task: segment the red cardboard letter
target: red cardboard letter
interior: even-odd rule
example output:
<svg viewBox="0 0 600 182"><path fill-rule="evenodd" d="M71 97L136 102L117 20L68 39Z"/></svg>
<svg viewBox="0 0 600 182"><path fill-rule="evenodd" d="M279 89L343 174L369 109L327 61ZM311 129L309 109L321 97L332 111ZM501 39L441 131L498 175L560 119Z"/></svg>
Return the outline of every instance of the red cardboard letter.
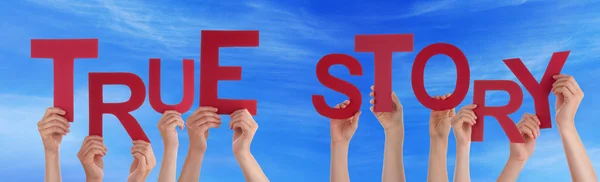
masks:
<svg viewBox="0 0 600 182"><path fill-rule="evenodd" d="M139 108L143 103L145 99L145 86L141 78L134 74L130 73L89 73L89 128L89 134L92 135L102 136L102 118L103 114L112 114L118 118L125 129L132 139L133 140L143 140L150 142L143 130L135 118L129 113ZM103 85L125 85L129 87L131 91L131 96L128 101L120 103L104 103L103 98Z"/></svg>
<svg viewBox="0 0 600 182"><path fill-rule="evenodd" d="M201 33L201 57L200 106L210 106L218 108L218 114L229 114L239 109L247 109L252 115L256 115L256 100L241 100L219 99L217 86L219 80L241 80L241 67L231 67L219 66L219 47L257 47L259 44L259 31L209 31L203 30Z"/></svg>
<svg viewBox="0 0 600 182"><path fill-rule="evenodd" d="M374 106L374 111L379 112L388 112L392 111L392 102L391 98L392 82L392 52L412 52L414 43L413 34L391 34L387 35L355 35L355 52L374 52L374 65L375 69L374 84L376 94L375 97L376 102Z"/></svg>
<svg viewBox="0 0 600 182"><path fill-rule="evenodd" d="M551 59L542 78L539 84L534 77L520 59L516 58L504 60L505 63L511 70L524 86L534 99L536 114L540 120L541 123L540 128L551 128L551 122L550 109L548 97L552 88L552 84L555 82L552 76L559 74L563 67L566 61L570 51L563 52L557 52L553 54Z"/></svg>
<svg viewBox="0 0 600 182"><path fill-rule="evenodd" d="M98 39L31 39L31 58L52 58L54 61L54 106L62 109L66 111L65 118L71 122L73 121L74 105L74 84L74 60L77 58L98 58Z"/></svg>
<svg viewBox="0 0 600 182"><path fill-rule="evenodd" d="M459 105L466 96L469 88L470 76L470 70L467 59L460 49L450 44L442 43L437 43L428 46L419 52L414 61L411 78L413 90L417 99L426 107L433 110L445 110L453 108ZM431 97L427 92L424 83L424 72L427 61L432 57L439 54L443 54L451 58L455 64L457 72L456 86L455 89L449 98L445 100L438 100Z"/></svg>
<svg viewBox="0 0 600 182"><path fill-rule="evenodd" d="M156 58L150 59L149 74L150 75L149 82L149 100L150 104L154 110L158 112L163 113L168 110L174 110L180 113L183 113L187 111L192 107L194 95L194 60L184 59L183 62L183 96L182 101L178 104L172 105L168 105L163 102L161 98L160 75L161 75L160 68L160 59Z"/></svg>
<svg viewBox="0 0 600 182"><path fill-rule="evenodd" d="M333 90L340 92L349 97L350 103L345 109L337 109L329 107L325 101L324 95L312 95L312 101L314 106L318 113L331 119L346 119L352 117L360 108L362 99L360 90L350 83L332 76L329 72L329 68L334 65L339 64L346 66L349 70L351 75L360 76L363 74L360 62L353 57L345 54L329 54L320 59L317 65L316 74L318 79L323 85Z"/></svg>
<svg viewBox="0 0 600 182"><path fill-rule="evenodd" d="M483 141L484 117L487 116L492 116L496 118L512 143L524 143L524 139L515 124L508 115L517 111L521 105L523 100L523 94L518 84L513 81L507 80L474 80L474 104L477 104L477 108L473 109L477 117L477 123L472 126L472 141ZM485 96L487 90L503 90L509 93L510 98L507 105L498 107L489 107L485 105Z"/></svg>

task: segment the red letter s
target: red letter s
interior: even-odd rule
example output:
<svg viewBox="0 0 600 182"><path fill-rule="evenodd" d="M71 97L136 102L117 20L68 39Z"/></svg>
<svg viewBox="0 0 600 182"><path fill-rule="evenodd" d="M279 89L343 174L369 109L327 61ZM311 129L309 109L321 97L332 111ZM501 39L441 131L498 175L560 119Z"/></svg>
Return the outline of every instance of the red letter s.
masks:
<svg viewBox="0 0 600 182"><path fill-rule="evenodd" d="M317 64L316 73L318 79L323 85L333 90L340 92L349 97L350 103L345 109L337 109L329 107L325 101L324 95L313 95L312 98L313 104L318 113L326 117L333 119L344 119L352 117L357 112L360 110L361 103L362 99L360 90L350 83L335 77L329 74L329 68L334 65L339 64L346 66L349 70L351 75L360 76L363 74L360 62L351 56L343 54L330 54L323 57Z"/></svg>

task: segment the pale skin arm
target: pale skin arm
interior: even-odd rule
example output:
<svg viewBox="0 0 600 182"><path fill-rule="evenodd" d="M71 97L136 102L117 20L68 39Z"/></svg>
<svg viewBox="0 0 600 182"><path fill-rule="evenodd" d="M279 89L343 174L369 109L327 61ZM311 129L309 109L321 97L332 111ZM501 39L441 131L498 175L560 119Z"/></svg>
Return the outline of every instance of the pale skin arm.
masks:
<svg viewBox="0 0 600 182"><path fill-rule="evenodd" d="M175 111L166 111L163 115L159 121L158 126L160 132L163 139L164 149L164 153L160 170L158 178L158 182L176 182L176 166L178 146L178 137L176 129L176 125L183 129L184 123L181 118L181 114Z"/></svg>
<svg viewBox="0 0 600 182"><path fill-rule="evenodd" d="M382 180L384 182L402 182L406 181L403 160L403 144L404 138L403 115L403 110L399 99L393 91L391 96L393 105L392 112L374 112L374 106L371 106L371 110L374 114L384 129L385 133L384 163L383 165ZM374 97L375 95L373 86L371 86L371 91L370 96ZM370 102L371 104L375 104L376 102L373 97Z"/></svg>
<svg viewBox="0 0 600 182"><path fill-rule="evenodd" d="M231 118L230 127L234 132L233 139L233 144L232 148L236 159L238 162L247 182L268 182L269 180L252 154L250 150L251 143L253 138L256 133L258 126L257 122L253 119L252 115L246 109L242 109L234 112L230 114Z"/></svg>
<svg viewBox="0 0 600 182"><path fill-rule="evenodd" d="M593 168L591 161L588 156L584 146L579 136L574 123L575 115L584 96L584 94L577 82L572 76L561 74L553 77L556 81L553 85L552 92L557 97L556 102L556 119L563 146L565 152L571 175L573 181L598 181L597 176Z"/></svg>
<svg viewBox="0 0 600 182"><path fill-rule="evenodd" d="M179 180L181 182L195 181L199 181L200 177L201 168L203 160L207 147L207 142L209 128L216 128L220 126L221 122L220 116L216 114L218 109L211 107L203 107L198 108L193 114L188 117L186 125L188 129L188 133L190 144L187 156L185 161L183 167Z"/></svg>
<svg viewBox="0 0 600 182"><path fill-rule="evenodd" d="M430 118L430 149L428 165L428 181L433 182L444 182L448 181L447 166L447 156L448 140L450 128L450 119L454 114L453 108L448 110L438 111L431 111ZM449 94L442 96L435 96L434 98L438 100L444 100L451 95Z"/></svg>
<svg viewBox="0 0 600 182"><path fill-rule="evenodd" d="M351 139L355 132L358 127L358 123L361 112L359 111L351 117L346 119L331 119L330 123L331 145L330 177L330 182L349 182L350 180L348 168L348 156L349 144ZM335 106L336 109L343 109L347 107L351 102L347 100Z"/></svg>
<svg viewBox="0 0 600 182"><path fill-rule="evenodd" d="M451 118L451 123L454 133L456 140L456 157L454 175L454 182L470 182L470 168L469 164L470 150L471 139L472 127L476 122L477 117L473 111L477 106L477 105L472 104L462 107L457 114Z"/></svg>
<svg viewBox="0 0 600 182"><path fill-rule="evenodd" d="M69 131L70 124L62 115L66 114L66 112L59 108L52 107L47 109L43 117L38 123L38 130L40 134L44 146L45 160L45 173L44 180L47 182L58 182L62 181L61 173L60 168L60 159L59 150L62 139Z"/></svg>
<svg viewBox="0 0 600 182"><path fill-rule="evenodd" d="M535 114L524 114L521 120L517 125L517 127L525 139L525 143L510 143L510 156L506 165L499 177L497 181L502 182L516 181L518 177L534 150L537 137L540 135L540 130L539 126L541 123Z"/></svg>

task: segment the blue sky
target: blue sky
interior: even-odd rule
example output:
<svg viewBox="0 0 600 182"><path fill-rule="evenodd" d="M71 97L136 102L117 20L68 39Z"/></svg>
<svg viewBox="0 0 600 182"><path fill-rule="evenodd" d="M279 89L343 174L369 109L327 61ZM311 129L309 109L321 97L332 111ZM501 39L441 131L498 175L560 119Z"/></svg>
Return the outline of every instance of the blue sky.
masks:
<svg viewBox="0 0 600 182"><path fill-rule="evenodd" d="M406 2L390 1L350 2L292 1L288 2L246 1L104 1L50 0L46 1L0 1L0 114L1 178L10 181L42 181L44 171L43 148L35 125L46 108L52 105L53 95L52 60L30 58L30 40L36 38L99 38L99 59L78 59L75 64L75 123L61 145L61 164L64 181L84 181L84 174L76 154L88 129L88 72L133 72L148 82L148 58L163 58L163 99L168 103L180 102L182 89L181 60L187 58L196 60L196 99L194 107L198 106L200 30L260 30L260 48L221 49L220 65L238 65L243 67L243 80L236 82L220 82L220 97L258 99L258 114L255 118L260 126L252 146L252 151L271 181L329 181L329 120L319 115L312 107L311 94L324 94L331 105L344 100L345 96L327 89L319 83L315 75L315 66L321 57L330 53L345 53L355 56L363 66L364 76L350 76L345 68L337 66L330 70L333 74L353 83L362 90L363 102L360 125L351 143L349 158L350 177L354 181L380 181L383 158L384 133L379 123L368 111L369 86L373 84L373 54L354 52L354 34L413 33L415 37L414 52L393 54L393 89L399 96L405 108L405 129L404 161L408 181L425 181L427 172L428 144L428 110L415 99L410 83L410 72L415 55L425 46L439 42L451 43L460 48L468 58L471 68L471 89L473 79L516 79L501 59L520 57L539 81L553 52L572 50L563 71L576 77L586 94L576 118L579 133L596 168L600 170L600 146L595 103L600 102L598 81L594 79L599 70L600 34L599 3L588 1L494 1L490 0L469 2L453 0ZM556 128L543 130L535 152L520 176L519 181L570 181L568 167ZM508 141L498 123L492 117L486 118L484 142L471 144L471 173L473 181L495 181L508 157ZM201 181L243 181L243 176L231 152L231 131L223 127L212 130L201 174ZM105 159L105 181L125 181L132 158L129 154L130 140L114 115L104 115L105 140L110 152ZM456 73L452 62L445 56L436 56L430 60L425 72L427 89L432 96L452 92ZM163 151L160 135L156 127L160 115L153 111L147 102L133 113L151 140L159 165ZM105 86L105 102L126 101L130 93L125 87ZM180 131L178 172L183 164L188 145L187 131ZM534 111L531 96L523 89L525 99L519 111L510 116L517 121L523 113ZM493 92L487 101L499 106L507 103L507 93ZM454 162L454 138L450 136L448 155L448 171L452 177ZM159 169L158 165L152 172L148 181L156 181ZM471 90L460 106L473 102Z"/></svg>

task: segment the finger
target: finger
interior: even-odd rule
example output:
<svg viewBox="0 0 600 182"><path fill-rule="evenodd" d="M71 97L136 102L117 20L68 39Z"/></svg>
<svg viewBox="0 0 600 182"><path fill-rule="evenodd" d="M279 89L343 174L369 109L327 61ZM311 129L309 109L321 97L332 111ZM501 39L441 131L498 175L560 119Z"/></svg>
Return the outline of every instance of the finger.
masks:
<svg viewBox="0 0 600 182"><path fill-rule="evenodd" d="M533 114L529 116L535 121L535 122L538 126L541 125L541 122L537 116L538 115Z"/></svg>
<svg viewBox="0 0 600 182"><path fill-rule="evenodd" d="M133 153L134 159L134 163L136 160L138 164L138 168L143 169L144 169L148 166L147 159L145 155L141 153Z"/></svg>
<svg viewBox="0 0 600 182"><path fill-rule="evenodd" d="M204 112L199 112L193 115L189 116L187 120L193 121L196 120L205 116L209 116L219 119L221 119L221 115L220 117L217 113L213 112L208 112L202 111Z"/></svg>
<svg viewBox="0 0 600 182"><path fill-rule="evenodd" d="M217 108L209 106L202 106L200 107L193 112L192 115L194 115L200 112L217 112L218 110Z"/></svg>
<svg viewBox="0 0 600 182"><path fill-rule="evenodd" d="M237 122L233 124L232 128L233 130L240 129L245 133L247 133L251 132L251 126L246 123L242 122Z"/></svg>
<svg viewBox="0 0 600 182"><path fill-rule="evenodd" d="M46 123L54 121L60 122L65 124L64 125L68 128L70 125L70 124L67 120L67 119L63 117L56 114L52 114L42 119L38 124L38 126L40 126Z"/></svg>
<svg viewBox="0 0 600 182"><path fill-rule="evenodd" d="M86 153L84 154L85 158L92 159L97 156L98 156L102 157L106 155L106 152L98 148L94 148L92 149Z"/></svg>
<svg viewBox="0 0 600 182"><path fill-rule="evenodd" d="M67 133L68 132L64 129L60 127L56 126L53 126L51 127L40 131L41 135L46 136L54 134L66 135Z"/></svg>
<svg viewBox="0 0 600 182"><path fill-rule="evenodd" d="M87 156L88 153L90 153L90 151L94 150L94 149L103 151L104 154L107 150L106 146L101 142L97 140L90 140L85 144L84 145L82 149L84 155Z"/></svg>
<svg viewBox="0 0 600 182"><path fill-rule="evenodd" d="M41 130L45 130L52 127L58 127L62 129L65 133L69 133L70 132L69 125L65 124L65 123L54 120L53 121L45 123L41 126L39 128L40 132Z"/></svg>
<svg viewBox="0 0 600 182"><path fill-rule="evenodd" d="M576 93L578 93L578 91L576 87L574 85L570 80L561 80L563 81L558 81L553 84L553 88L567 87L571 92L575 94Z"/></svg>
<svg viewBox="0 0 600 182"><path fill-rule="evenodd" d="M395 93L396 92L392 92L392 99L393 103L397 106L397 109L401 109L402 106L399 100L399 99Z"/></svg>
<svg viewBox="0 0 600 182"><path fill-rule="evenodd" d="M345 100L342 104L342 108L344 108L351 103L350 102L349 100Z"/></svg>
<svg viewBox="0 0 600 182"><path fill-rule="evenodd" d="M57 107L49 107L51 108L47 108L45 113L44 114L43 118L50 116L52 114L65 115L66 113L67 112L62 109Z"/></svg>
<svg viewBox="0 0 600 182"><path fill-rule="evenodd" d="M358 111L353 117L351 125L354 129L358 128L359 118L361 114L361 111Z"/></svg>
<svg viewBox="0 0 600 182"><path fill-rule="evenodd" d="M369 88L374 91L374 86L375 85L373 85Z"/></svg>
<svg viewBox="0 0 600 182"><path fill-rule="evenodd" d="M255 123L253 123L252 118L246 115L238 115L234 117L232 117L232 120L236 121L238 120L245 123L250 126L253 127L255 126Z"/></svg>
<svg viewBox="0 0 600 182"><path fill-rule="evenodd" d="M165 123L165 127L166 125L169 129L171 128L175 128L176 125L177 127L180 123L182 124L183 122L181 117L177 116L173 116L172 118L168 118L170 119Z"/></svg>
<svg viewBox="0 0 600 182"><path fill-rule="evenodd" d="M575 94L570 90L566 87L560 87L552 90L554 91L552 92L556 92L558 94L562 94L564 97L569 98L573 98L573 97Z"/></svg>
<svg viewBox="0 0 600 182"><path fill-rule="evenodd" d="M222 123L218 123L211 122L207 123L206 123L197 127L201 128L200 129L199 131L207 131L211 128L219 128L221 124Z"/></svg>
<svg viewBox="0 0 600 182"><path fill-rule="evenodd" d="M464 110L459 111L459 115L466 115L470 117L471 118L476 119L478 118L474 112L473 110L466 109L462 109Z"/></svg>
<svg viewBox="0 0 600 182"><path fill-rule="evenodd" d="M370 104L374 104L375 103L374 99L371 99L370 102Z"/></svg>
<svg viewBox="0 0 600 182"><path fill-rule="evenodd" d="M462 110L466 109L471 110L475 109L477 106L476 104L470 104L465 106L464 106L460 109Z"/></svg>
<svg viewBox="0 0 600 182"><path fill-rule="evenodd" d="M174 110L168 110L164 112L163 115L174 115L181 116L181 113L178 112Z"/></svg>
<svg viewBox="0 0 600 182"><path fill-rule="evenodd" d="M534 136L533 132L535 129L535 127L529 124L526 124L529 122L525 122L521 124L521 126L520 131L521 129L523 133L528 134L529 137L530 135L530 138L535 138L535 134Z"/></svg>
<svg viewBox="0 0 600 182"><path fill-rule="evenodd" d="M370 109L373 113L374 111L374 106L371 106Z"/></svg>
<svg viewBox="0 0 600 182"><path fill-rule="evenodd" d="M374 97L375 93L374 95L374 92L370 92L369 96L372 97Z"/></svg>

